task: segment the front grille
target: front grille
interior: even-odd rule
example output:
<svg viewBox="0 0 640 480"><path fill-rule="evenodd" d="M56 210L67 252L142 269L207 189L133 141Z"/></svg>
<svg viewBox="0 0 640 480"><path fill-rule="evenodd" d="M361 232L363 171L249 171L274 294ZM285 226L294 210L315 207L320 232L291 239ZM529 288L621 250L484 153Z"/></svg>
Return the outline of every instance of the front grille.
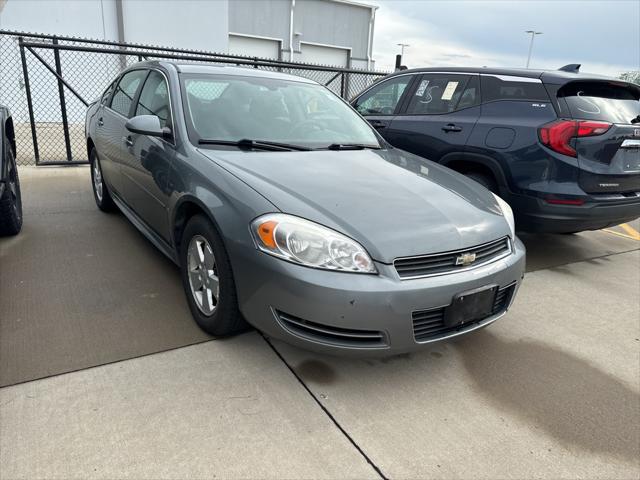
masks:
<svg viewBox="0 0 640 480"><path fill-rule="evenodd" d="M507 255L511 252L511 247L509 237L504 238L485 244L471 248L443 253L412 257L401 258L394 260L394 266L399 276L403 279L414 278L449 273L476 267L499 259ZM471 254L475 254L475 261L468 265L456 264L458 259L461 255L466 253Z"/></svg>
<svg viewBox="0 0 640 480"><path fill-rule="evenodd" d="M412 313L413 327L414 337L417 342L425 341L442 335L460 330L464 330L470 328L485 319L467 323L461 326L451 327L447 327L444 322L447 306L428 310L416 311ZM490 316L496 315L505 311L514 293L516 284L513 283L498 290L494 299L492 311Z"/></svg>
<svg viewBox="0 0 640 480"><path fill-rule="evenodd" d="M378 348L387 346L385 333L379 331L351 329L344 328L325 325L305 320L276 310L277 317L283 327L292 333L310 340L334 345L355 347L362 348Z"/></svg>

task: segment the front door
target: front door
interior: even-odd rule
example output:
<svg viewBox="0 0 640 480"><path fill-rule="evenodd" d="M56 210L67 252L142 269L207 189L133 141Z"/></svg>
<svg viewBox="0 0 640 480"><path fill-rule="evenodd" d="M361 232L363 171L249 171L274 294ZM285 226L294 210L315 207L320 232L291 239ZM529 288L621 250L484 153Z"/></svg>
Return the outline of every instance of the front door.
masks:
<svg viewBox="0 0 640 480"><path fill-rule="evenodd" d="M169 195L168 186L168 175L175 153L173 138L158 138L132 133L125 129L123 136L123 143L125 147L125 158L122 168L124 187L128 205L141 217L144 222L166 241L171 240L167 207ZM163 74L155 70L151 70L140 93L133 115L154 115L159 117L162 127L172 128L171 109L167 81Z"/></svg>
<svg viewBox="0 0 640 480"><path fill-rule="evenodd" d="M394 145L394 134L389 128L405 94L409 89L411 83L417 75L407 74L395 76L383 81L361 94L353 103L354 108L390 143Z"/></svg>
<svg viewBox="0 0 640 480"><path fill-rule="evenodd" d="M479 75L469 75L436 73L420 75L409 94L409 98L403 102L403 109L393 119L389 128L393 133L392 145L438 163L445 154L463 152L470 134L480 115Z"/></svg>

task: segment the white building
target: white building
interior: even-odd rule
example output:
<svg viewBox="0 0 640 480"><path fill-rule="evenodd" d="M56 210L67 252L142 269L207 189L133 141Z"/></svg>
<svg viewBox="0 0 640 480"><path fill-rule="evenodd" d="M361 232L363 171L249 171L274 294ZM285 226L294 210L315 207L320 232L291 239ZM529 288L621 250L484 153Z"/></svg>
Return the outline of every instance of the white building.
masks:
<svg viewBox="0 0 640 480"><path fill-rule="evenodd" d="M0 30L8 30L82 37L96 39L174 47L303 62L334 65L356 68L373 69L372 48L376 7L349 0L0 0Z"/></svg>

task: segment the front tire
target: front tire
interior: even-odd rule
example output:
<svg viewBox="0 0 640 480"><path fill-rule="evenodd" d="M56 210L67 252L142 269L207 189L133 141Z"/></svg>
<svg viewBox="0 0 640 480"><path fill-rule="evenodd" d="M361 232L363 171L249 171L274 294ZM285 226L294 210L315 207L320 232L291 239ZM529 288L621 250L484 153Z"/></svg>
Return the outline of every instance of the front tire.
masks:
<svg viewBox="0 0 640 480"><path fill-rule="evenodd" d="M116 210L116 206L111 196L104 179L99 158L96 149L92 148L90 155L91 175L93 193L96 204L101 211L106 212L112 212Z"/></svg>
<svg viewBox="0 0 640 480"><path fill-rule="evenodd" d="M197 324L206 332L215 336L227 336L240 332L248 327L239 310L235 284L230 262L222 240L213 224L204 215L196 215L187 222L180 247L180 265L183 285L191 313Z"/></svg>
<svg viewBox="0 0 640 480"><path fill-rule="evenodd" d="M8 168L8 174L6 180L4 193L0 199L0 236L17 235L21 230L23 222L21 192L17 166L12 148L6 144Z"/></svg>

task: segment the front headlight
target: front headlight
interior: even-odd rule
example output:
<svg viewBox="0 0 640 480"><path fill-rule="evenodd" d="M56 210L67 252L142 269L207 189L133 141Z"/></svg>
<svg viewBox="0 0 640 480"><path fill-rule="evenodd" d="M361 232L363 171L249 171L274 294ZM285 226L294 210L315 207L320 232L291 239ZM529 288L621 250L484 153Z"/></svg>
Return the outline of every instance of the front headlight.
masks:
<svg viewBox="0 0 640 480"><path fill-rule="evenodd" d="M311 267L340 271L362 273L377 273L374 263L364 248L353 240L335 231L307 220L290 215L273 213L261 216L252 222L250 228L259 249L266 253L292 262Z"/></svg>
<svg viewBox="0 0 640 480"><path fill-rule="evenodd" d="M495 194L493 194L510 228L512 240L515 238L515 224L513 212L511 208L508 203L503 200L502 198Z"/></svg>

